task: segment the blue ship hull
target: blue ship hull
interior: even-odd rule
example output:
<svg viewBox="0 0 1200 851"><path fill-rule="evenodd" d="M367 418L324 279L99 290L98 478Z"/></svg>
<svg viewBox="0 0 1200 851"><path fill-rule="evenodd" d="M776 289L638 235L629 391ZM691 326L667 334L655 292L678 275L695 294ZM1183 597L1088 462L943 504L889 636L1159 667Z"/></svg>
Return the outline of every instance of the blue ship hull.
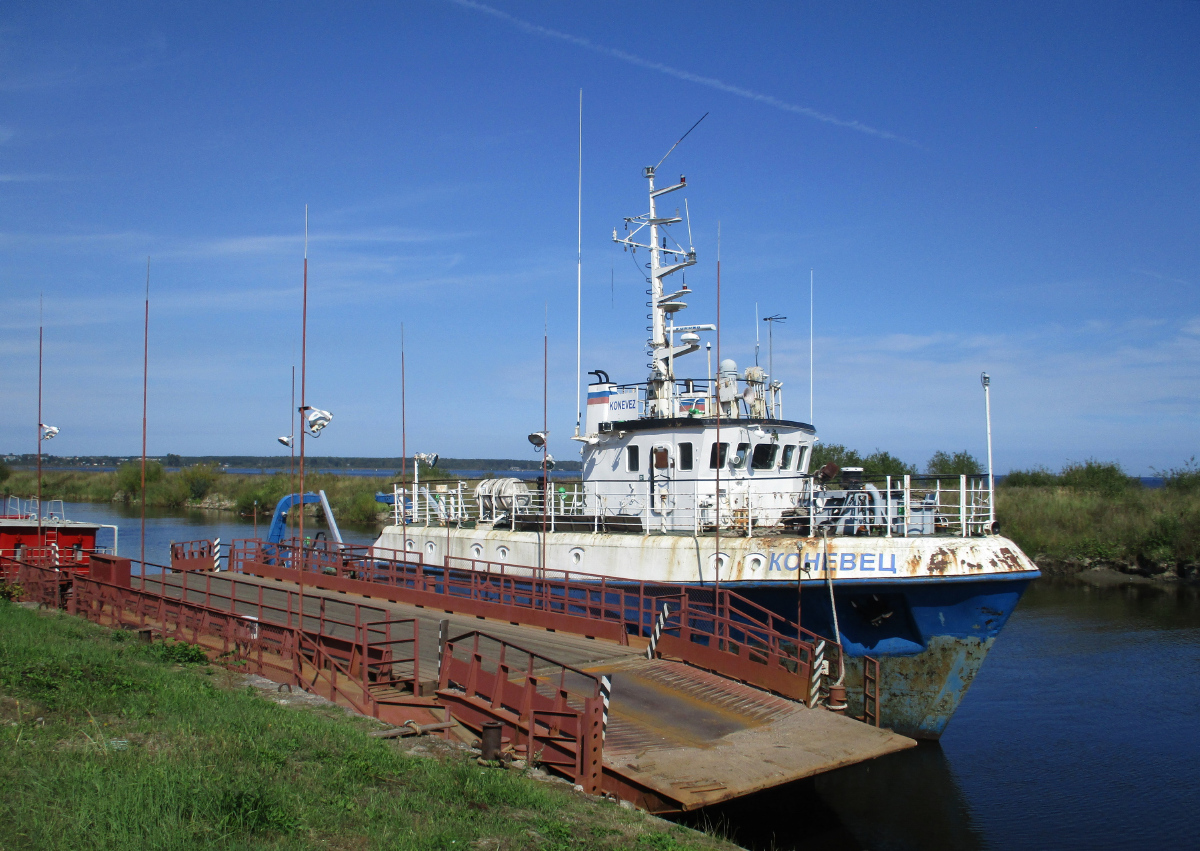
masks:
<svg viewBox="0 0 1200 851"><path fill-rule="evenodd" d="M1018 576L892 580L888 582L834 582L838 630L846 655L846 684L851 707L862 706L863 656L875 657L880 662L881 724L909 737L939 739L1028 584L1040 574L1033 572ZM781 583L734 583L727 587L792 621L796 616L797 597L795 585L781 587ZM835 634L828 585L804 583L800 601L803 627L830 638Z"/></svg>

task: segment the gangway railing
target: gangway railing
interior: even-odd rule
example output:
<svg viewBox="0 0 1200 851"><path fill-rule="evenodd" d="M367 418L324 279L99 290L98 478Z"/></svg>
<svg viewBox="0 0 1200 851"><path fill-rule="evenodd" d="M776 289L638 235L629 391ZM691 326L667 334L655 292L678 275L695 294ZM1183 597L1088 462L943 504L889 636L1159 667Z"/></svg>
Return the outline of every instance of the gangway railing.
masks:
<svg viewBox="0 0 1200 851"><path fill-rule="evenodd" d="M523 749L528 758L568 776L588 794L600 793L603 780L603 743L606 718L605 696L601 678L477 630L448 640L439 671L438 699L451 704L456 718L481 733L485 722L500 723L515 747Z"/></svg>
<svg viewBox="0 0 1200 851"><path fill-rule="evenodd" d="M823 640L835 660L838 645L727 589L624 580L577 572L535 568L479 559L445 557L438 565L426 564L421 553L374 547L356 547L343 552L331 547L300 547L299 543L270 544L257 540L237 539L231 548L231 566L237 572L308 584L335 591L385 597L398 601L626 643L649 638L665 601L686 635L686 644L668 645L680 659L798 700L809 700L815 643ZM713 640L709 643L699 637L706 629Z"/></svg>

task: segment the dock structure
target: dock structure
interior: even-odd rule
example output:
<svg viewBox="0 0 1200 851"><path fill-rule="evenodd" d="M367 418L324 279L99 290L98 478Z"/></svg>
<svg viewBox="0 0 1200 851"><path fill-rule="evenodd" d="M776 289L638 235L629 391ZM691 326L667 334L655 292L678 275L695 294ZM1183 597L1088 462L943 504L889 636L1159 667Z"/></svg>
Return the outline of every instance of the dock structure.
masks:
<svg viewBox="0 0 1200 851"><path fill-rule="evenodd" d="M128 560L99 556L78 574L28 562L15 567L31 597L105 623L197 643L219 661L313 692L403 729L474 739L499 725L504 751L568 778L589 792L614 796L660 814L694 809L912 747L915 741L824 707L832 679L823 675L816 637L794 632L724 590L598 583L586 577L498 564L491 570L424 567L374 550L349 553L239 540L229 553L229 570L216 571L203 544L179 548L178 569L134 574ZM877 704L859 714L878 719ZM836 645L824 655L836 664Z"/></svg>

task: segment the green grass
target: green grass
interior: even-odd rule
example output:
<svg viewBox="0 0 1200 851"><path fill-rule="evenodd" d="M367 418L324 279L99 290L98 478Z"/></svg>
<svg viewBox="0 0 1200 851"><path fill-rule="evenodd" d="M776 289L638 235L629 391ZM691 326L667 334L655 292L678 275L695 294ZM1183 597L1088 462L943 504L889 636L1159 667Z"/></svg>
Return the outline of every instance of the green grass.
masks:
<svg viewBox="0 0 1200 851"><path fill-rule="evenodd" d="M997 488L997 514L1002 533L1015 541L1027 554L1051 567L1061 564L1099 564L1154 574L1170 572L1180 576L1193 576L1200 561L1200 492L1179 488L1150 489L1137 487L1111 490L1051 486L1007 487Z"/></svg>
<svg viewBox="0 0 1200 851"><path fill-rule="evenodd" d="M235 675L200 662L188 646L139 644L125 633L108 631L61 613L39 613L0 600L0 849L374 849L432 849L701 848L728 847L717 841L572 792L557 784L536 783L514 771L481 768L459 750L437 759L406 755L399 743L365 736L374 723L339 712L282 707L243 688L231 688Z"/></svg>

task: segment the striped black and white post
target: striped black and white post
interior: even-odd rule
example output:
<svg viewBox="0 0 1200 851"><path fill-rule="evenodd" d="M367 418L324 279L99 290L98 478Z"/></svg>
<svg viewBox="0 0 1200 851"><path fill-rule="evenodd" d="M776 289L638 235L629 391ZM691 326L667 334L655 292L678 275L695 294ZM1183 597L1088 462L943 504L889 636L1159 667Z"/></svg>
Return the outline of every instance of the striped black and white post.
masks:
<svg viewBox="0 0 1200 851"><path fill-rule="evenodd" d="M655 622L647 652L647 659L651 660L655 658L656 649L669 614L669 605L664 603L661 612Z"/></svg>
<svg viewBox="0 0 1200 851"><path fill-rule="evenodd" d="M221 548L221 539L217 538L215 541L213 546L214 560L213 568L214 572L220 570Z"/></svg>
<svg viewBox="0 0 1200 851"><path fill-rule="evenodd" d="M825 641L819 640L815 645L812 655L810 669L810 685L808 706L814 709L818 704L820 698L822 678L825 666Z"/></svg>
<svg viewBox="0 0 1200 851"><path fill-rule="evenodd" d="M605 675L601 675L600 680L600 693L603 704L602 727L601 735L603 743L604 739L605 741L608 722L612 688L610 676Z"/></svg>
<svg viewBox="0 0 1200 851"><path fill-rule="evenodd" d="M439 684L441 681L441 677L444 654L448 640L449 623L449 619L440 619L438 626L438 646L437 667Z"/></svg>
<svg viewBox="0 0 1200 851"><path fill-rule="evenodd" d="M51 548L53 563L56 567L60 565L59 549L56 541L51 542Z"/></svg>

